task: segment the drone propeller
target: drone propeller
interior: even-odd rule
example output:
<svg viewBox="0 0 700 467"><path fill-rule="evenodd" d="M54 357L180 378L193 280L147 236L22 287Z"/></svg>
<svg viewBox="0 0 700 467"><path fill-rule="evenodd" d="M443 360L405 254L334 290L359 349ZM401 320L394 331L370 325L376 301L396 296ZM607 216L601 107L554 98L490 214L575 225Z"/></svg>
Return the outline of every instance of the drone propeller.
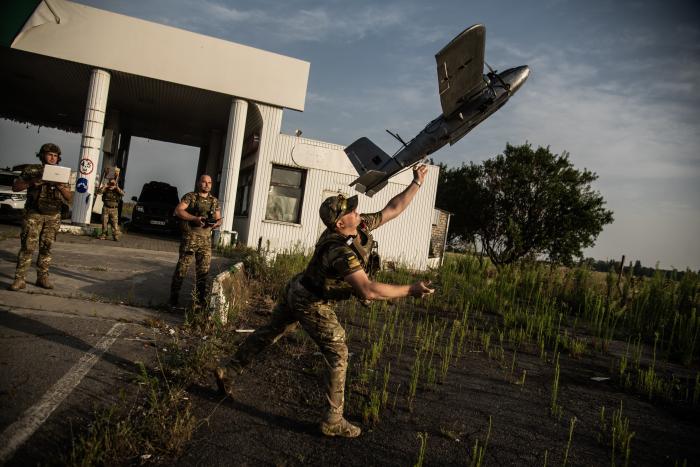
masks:
<svg viewBox="0 0 700 467"><path fill-rule="evenodd" d="M489 75L494 76L501 84L506 91L510 92L510 85L509 85L503 81L503 80L497 72L485 61L484 60L485 65L486 65L490 72Z"/></svg>

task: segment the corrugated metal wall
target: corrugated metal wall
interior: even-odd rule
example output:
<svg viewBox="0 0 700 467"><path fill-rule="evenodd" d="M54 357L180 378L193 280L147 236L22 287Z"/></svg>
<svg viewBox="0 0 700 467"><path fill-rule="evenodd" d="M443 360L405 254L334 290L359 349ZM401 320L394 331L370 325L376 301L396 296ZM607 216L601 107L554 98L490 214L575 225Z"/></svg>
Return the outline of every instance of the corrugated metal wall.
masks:
<svg viewBox="0 0 700 467"><path fill-rule="evenodd" d="M247 230L247 235L238 237L248 246L256 247L261 240L263 247L269 243L271 249L280 250L298 247L305 249L312 249L323 227L317 211L328 192L355 195L354 188L347 186L357 177L314 167L304 167L307 171L300 225L264 220L268 191L273 164L299 168L292 158L292 152L295 145L301 143L322 148L342 151L343 146L287 135L280 134L282 110L259 104L250 104L258 106L264 122L258 159L256 164L248 229L239 218L236 223L242 230ZM403 214L374 232L383 261L392 261L420 271L427 268L428 255L438 176L438 166L429 166L429 172L425 182L411 204ZM389 185L372 198L361 195L358 210L362 212L374 212L383 209L391 198L405 189L406 184L396 183L393 178Z"/></svg>

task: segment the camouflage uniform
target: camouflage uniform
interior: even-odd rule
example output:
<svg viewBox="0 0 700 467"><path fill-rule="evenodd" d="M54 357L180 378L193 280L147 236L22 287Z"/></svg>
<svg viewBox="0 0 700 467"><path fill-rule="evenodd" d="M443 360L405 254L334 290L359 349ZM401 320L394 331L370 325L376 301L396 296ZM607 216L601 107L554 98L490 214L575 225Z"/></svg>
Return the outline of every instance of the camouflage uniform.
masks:
<svg viewBox="0 0 700 467"><path fill-rule="evenodd" d="M179 259L172 279L170 301L174 306L177 302L184 278L194 257L196 262L196 280L197 300L201 305L205 302L207 291L207 280L211 259L211 235L212 229L208 227L201 227L198 222L190 222L182 220L181 224L182 228L182 237L179 252ZM210 194L206 197L201 196L193 191L184 195L180 201L188 205L186 210L189 214L200 217L212 218L219 209L218 199Z"/></svg>
<svg viewBox="0 0 700 467"><path fill-rule="evenodd" d="M47 279L50 264L52 259L50 250L60 226L61 216L61 208L65 201L55 184L42 183L28 188L21 235L21 246L18 256L15 280L19 279L24 280L27 270L30 266L33 252L39 247L39 253L37 261L37 279ZM33 164L25 168L19 177L26 181L43 176L43 164Z"/></svg>
<svg viewBox="0 0 700 467"><path fill-rule="evenodd" d="M332 306L334 302L350 298L353 292L351 286L342 279L348 275L369 266L369 255L373 241L370 232L381 223L381 213L361 214L362 222L358 228L358 236L346 237L327 228L317 242L313 256L304 272L294 277L288 284L273 310L270 323L258 329L243 342L229 364L232 370L239 372L257 354L300 324L319 347L327 363L326 384L326 396L329 404L324 421L335 423L341 420L343 414L345 381L348 362L348 351L345 339L345 332L338 320Z"/></svg>
<svg viewBox="0 0 700 467"><path fill-rule="evenodd" d="M116 189L108 189L105 187L98 189L97 194L102 194L103 205L102 214L102 229L101 238L106 238L107 228L108 222L112 230L112 235L115 241L119 241L121 236L119 225L119 218L118 207L123 195Z"/></svg>

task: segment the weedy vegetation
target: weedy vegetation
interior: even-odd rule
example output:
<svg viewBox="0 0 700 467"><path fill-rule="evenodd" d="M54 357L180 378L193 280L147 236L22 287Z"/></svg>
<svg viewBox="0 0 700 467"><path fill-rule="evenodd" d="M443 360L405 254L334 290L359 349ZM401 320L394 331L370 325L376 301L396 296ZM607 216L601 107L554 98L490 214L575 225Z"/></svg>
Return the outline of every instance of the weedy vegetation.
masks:
<svg viewBox="0 0 700 467"><path fill-rule="evenodd" d="M414 412L423 395L438 391L449 382L455 367L477 354L499 366L506 381L520 392L537 375L519 366L525 355L534 355L547 372L541 377L552 383L548 408L546 397L541 411L549 413L557 426L565 414L569 420L567 443L544 451L544 466L555 453L563 453L559 462L566 466L575 447L574 426L586 416L598 422L598 440L610 455L611 465L628 465L631 461L634 434L620 404L608 417L605 406L576 418L561 404L565 378L585 358L610 359L610 383L631 396L696 410L700 401L700 374L692 369L700 362L698 304L700 300L700 278L688 270L679 278L657 272L652 278L635 277L631 268L605 274L595 273L584 266L566 269L545 264L525 263L495 268L481 257L449 254L440 269L419 274L419 278L432 279L437 292L422 300L408 299L364 305L353 299L338 306L337 312L353 355L347 378L347 413L361 417L364 425L375 426L400 411ZM231 352L235 345L227 331L246 310L239 307L224 327L200 313L169 338L167 357L160 361L157 371L141 371L137 394L126 411L113 408L100 414L87 434L77 437L71 456L73 466L137 460L135 456L147 453L157 456L176 455L198 425L184 397L186 385L205 378L218 356ZM310 253L300 248L272 255L268 249L227 248L220 252L243 262L247 277L248 308L272 305L290 278L304 269ZM492 417L483 441L476 438L468 456L470 465L481 466L492 436ZM405 284L415 281L417 275L403 267L378 272L377 281ZM417 465L424 464L427 433L421 432ZM160 422L160 432L142 421L144 411ZM304 344L303 352L315 352L314 345ZM132 440L114 444L116 438ZM579 431L588 426L581 422Z"/></svg>

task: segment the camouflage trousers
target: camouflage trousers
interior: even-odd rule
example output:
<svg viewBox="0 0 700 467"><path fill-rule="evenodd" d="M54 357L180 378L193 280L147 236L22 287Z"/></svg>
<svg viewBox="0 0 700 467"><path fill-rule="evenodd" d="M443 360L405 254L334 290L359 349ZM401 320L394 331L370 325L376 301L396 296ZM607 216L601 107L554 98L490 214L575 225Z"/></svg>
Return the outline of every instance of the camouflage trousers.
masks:
<svg viewBox="0 0 700 467"><path fill-rule="evenodd" d="M39 248L39 253L37 261L37 272L39 276L48 274L49 268L52 258L50 250L60 226L60 222L61 218L59 213L55 214L26 213L23 220L21 236L21 247L18 254L17 265L15 276L16 279L24 279L26 275L27 270L31 264L32 256L37 247Z"/></svg>
<svg viewBox="0 0 700 467"><path fill-rule="evenodd" d="M345 340L345 331L340 324L332 307L326 301L321 301L300 284L301 273L289 282L273 310L270 322L265 326L258 329L241 344L231 361L230 366L240 369L248 364L253 357L288 333L296 329L299 323L319 347L326 363L325 387L326 397L329 405L325 414L325 421L333 423L339 421L343 415L346 374L348 365L348 350Z"/></svg>
<svg viewBox="0 0 700 467"><path fill-rule="evenodd" d="M171 283L171 297L177 297L181 289L183 281L186 276L193 259L195 259L196 282L197 298L201 304L204 302L207 294L207 278L210 267L211 259L211 240L210 236L205 236L189 234L190 235L183 235L180 245L179 254L179 259Z"/></svg>
<svg viewBox="0 0 700 467"><path fill-rule="evenodd" d="M107 225L110 224L112 231L112 235L115 240L119 240L121 233L119 227L119 216L117 207L112 208L108 207L103 207L102 212L102 231L101 236L106 236L107 232Z"/></svg>

